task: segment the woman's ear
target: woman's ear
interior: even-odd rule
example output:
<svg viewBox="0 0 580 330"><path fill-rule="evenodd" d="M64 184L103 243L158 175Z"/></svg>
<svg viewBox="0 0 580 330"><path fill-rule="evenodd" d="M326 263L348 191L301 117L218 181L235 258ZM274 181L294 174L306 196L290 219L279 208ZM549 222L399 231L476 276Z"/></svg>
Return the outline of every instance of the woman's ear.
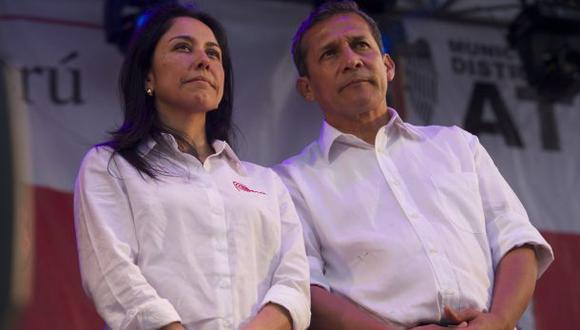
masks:
<svg viewBox="0 0 580 330"><path fill-rule="evenodd" d="M146 91L148 89L154 90L154 76L151 70L147 73L147 74L144 87Z"/></svg>

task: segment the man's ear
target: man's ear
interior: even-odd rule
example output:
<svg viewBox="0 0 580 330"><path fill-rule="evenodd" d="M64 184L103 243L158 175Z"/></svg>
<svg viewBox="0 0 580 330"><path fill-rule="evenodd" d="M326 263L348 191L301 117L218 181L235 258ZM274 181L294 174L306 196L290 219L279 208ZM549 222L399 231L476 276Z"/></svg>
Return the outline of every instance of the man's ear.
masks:
<svg viewBox="0 0 580 330"><path fill-rule="evenodd" d="M302 76L297 79L296 83L296 87L298 91L303 98L308 101L314 101L314 97L308 77L304 76Z"/></svg>
<svg viewBox="0 0 580 330"><path fill-rule="evenodd" d="M384 64L386 68L386 72L388 81L392 81L394 79L395 75L395 64L389 54L385 54L383 57Z"/></svg>

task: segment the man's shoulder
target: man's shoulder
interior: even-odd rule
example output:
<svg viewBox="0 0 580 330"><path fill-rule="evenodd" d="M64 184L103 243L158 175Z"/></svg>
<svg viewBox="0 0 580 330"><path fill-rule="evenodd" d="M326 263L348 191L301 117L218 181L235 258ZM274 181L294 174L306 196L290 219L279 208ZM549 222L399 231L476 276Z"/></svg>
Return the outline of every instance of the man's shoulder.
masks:
<svg viewBox="0 0 580 330"><path fill-rule="evenodd" d="M440 149L443 148L449 152L458 153L468 152L473 153L476 148L480 145L478 137L456 125L449 126L437 125L432 125L424 126L408 124L406 123L408 129L413 131L423 139L422 141L428 145L435 146Z"/></svg>
<svg viewBox="0 0 580 330"><path fill-rule="evenodd" d="M322 159L323 156L319 145L317 141L313 141L302 149L302 151L297 154L286 159L276 166L276 168L280 167L289 168L293 168L309 166L313 166Z"/></svg>
<svg viewBox="0 0 580 330"><path fill-rule="evenodd" d="M468 136L472 134L468 132L462 128L456 125L447 126L443 125L417 125L408 123L404 123L408 130L414 131L426 138L435 138L441 134L464 135Z"/></svg>
<svg viewBox="0 0 580 330"><path fill-rule="evenodd" d="M273 167L274 171L285 181L298 175L303 175L307 172L318 168L323 160L323 154L317 141L314 141L309 144L299 153L286 159Z"/></svg>

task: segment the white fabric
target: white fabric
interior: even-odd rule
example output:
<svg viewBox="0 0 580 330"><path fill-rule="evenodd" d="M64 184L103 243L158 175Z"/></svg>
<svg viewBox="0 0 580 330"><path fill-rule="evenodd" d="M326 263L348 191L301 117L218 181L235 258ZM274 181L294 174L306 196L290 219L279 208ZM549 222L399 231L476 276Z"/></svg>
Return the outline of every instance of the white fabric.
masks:
<svg viewBox="0 0 580 330"><path fill-rule="evenodd" d="M300 224L290 197L283 184L273 171L250 163L241 162L224 141L214 141L215 154L207 158L203 165L193 156L178 151L174 137L164 135L174 151L171 157L160 157L160 145L151 140L139 149L148 159L168 172L157 181L142 176L118 154L110 160L111 148L97 147L90 150L83 160L75 190L75 220L83 286L94 301L100 314L113 329L155 329L174 321L180 321L189 329L235 329L249 320L268 302L279 304L290 312L295 330L308 327L310 317L309 274Z"/></svg>
<svg viewBox="0 0 580 330"><path fill-rule="evenodd" d="M445 304L456 309L468 308L489 309L494 278L494 269L504 254L514 247L527 243L535 245L540 275L553 259L552 249L531 224L522 205L495 167L490 157L474 136L456 127L416 127L403 122L390 108L391 121L379 130L373 146L351 135L342 133L325 123L318 141L312 143L300 154L275 168L287 185L303 222L306 249L311 269L311 283L346 296L358 304L386 320L408 326L421 322L436 322L441 320Z"/></svg>

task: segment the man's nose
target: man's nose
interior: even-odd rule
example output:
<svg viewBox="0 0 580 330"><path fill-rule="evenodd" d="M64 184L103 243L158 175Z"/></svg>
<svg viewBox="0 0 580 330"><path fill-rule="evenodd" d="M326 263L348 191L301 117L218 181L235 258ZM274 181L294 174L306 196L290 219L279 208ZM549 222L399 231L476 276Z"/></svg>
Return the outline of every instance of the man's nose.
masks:
<svg viewBox="0 0 580 330"><path fill-rule="evenodd" d="M361 56L356 52L349 47L345 47L344 54L343 52L344 56L345 64L344 69L347 70L357 69L363 66L363 62Z"/></svg>

